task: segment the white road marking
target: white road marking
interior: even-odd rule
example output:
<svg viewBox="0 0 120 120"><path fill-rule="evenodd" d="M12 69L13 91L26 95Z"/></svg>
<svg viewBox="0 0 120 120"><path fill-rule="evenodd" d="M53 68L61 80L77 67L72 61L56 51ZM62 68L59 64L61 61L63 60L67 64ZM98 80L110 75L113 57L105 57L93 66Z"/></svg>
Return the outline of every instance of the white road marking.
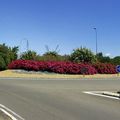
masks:
<svg viewBox="0 0 120 120"><path fill-rule="evenodd" d="M97 96L99 96L109 98L113 99L120 100L120 98L115 97L111 96L109 96L101 94L99 93L108 92L106 91L84 91L83 93L92 95Z"/></svg>
<svg viewBox="0 0 120 120"><path fill-rule="evenodd" d="M17 119L6 111L4 109L0 108L1 111L13 120L17 120Z"/></svg>
<svg viewBox="0 0 120 120"><path fill-rule="evenodd" d="M21 120L26 120L16 113L15 112L5 106L4 105L0 104L1 109L5 110L3 112L5 112L6 111L6 113L10 114L8 112L10 112L11 114L15 115L12 117L15 118L15 119L12 120L17 120L15 117L19 118L19 119L21 119ZM14 117L14 116L16 116ZM12 115L11 115L12 116Z"/></svg>

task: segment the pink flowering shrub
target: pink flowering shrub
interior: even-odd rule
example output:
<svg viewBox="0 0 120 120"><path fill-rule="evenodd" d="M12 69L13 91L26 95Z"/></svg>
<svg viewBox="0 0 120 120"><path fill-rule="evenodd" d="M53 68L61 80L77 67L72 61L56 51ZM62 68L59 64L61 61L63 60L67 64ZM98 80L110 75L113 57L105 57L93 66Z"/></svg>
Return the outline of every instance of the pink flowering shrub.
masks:
<svg viewBox="0 0 120 120"><path fill-rule="evenodd" d="M85 64L81 63L79 64L71 62L51 61L41 61L25 60L16 60L14 61L8 65L8 68L11 69L22 69L30 71L45 71L57 73L64 74L88 74L92 75L97 73L104 74L114 74L116 73L115 68L115 66L110 64L105 64L101 63L97 64L99 63L93 65L89 64Z"/></svg>
<svg viewBox="0 0 120 120"><path fill-rule="evenodd" d="M14 60L16 61L11 61L13 62L9 64L8 67L10 69L18 69L31 70L38 71L39 69L39 65L38 67L37 62L29 60Z"/></svg>
<svg viewBox="0 0 120 120"><path fill-rule="evenodd" d="M92 66L97 70L97 73L104 74L116 74L116 72L115 65L110 64L106 63L97 63Z"/></svg>

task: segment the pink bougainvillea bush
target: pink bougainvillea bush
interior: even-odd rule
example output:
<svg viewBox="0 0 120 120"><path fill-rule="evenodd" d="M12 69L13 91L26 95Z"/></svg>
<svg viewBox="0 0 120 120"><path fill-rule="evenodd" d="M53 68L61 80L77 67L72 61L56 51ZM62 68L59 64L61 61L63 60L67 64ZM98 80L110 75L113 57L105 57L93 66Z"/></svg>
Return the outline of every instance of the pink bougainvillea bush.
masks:
<svg viewBox="0 0 120 120"><path fill-rule="evenodd" d="M111 64L105 63L97 63L92 66L97 70L97 73L102 74L116 74L117 73L115 67L116 66Z"/></svg>
<svg viewBox="0 0 120 120"><path fill-rule="evenodd" d="M48 71L47 69L47 71L56 72L54 73L68 74L96 74L97 72L94 67L90 66L92 65L82 64L78 64L70 62L46 62L47 66Z"/></svg>
<svg viewBox="0 0 120 120"><path fill-rule="evenodd" d="M8 66L9 69L20 69L29 70L38 71L39 69L38 63L34 61L28 60L14 60L16 61L12 61Z"/></svg>
<svg viewBox="0 0 120 120"><path fill-rule="evenodd" d="M85 64L81 63L77 64L78 63L69 62L53 61L41 61L25 60L16 60L14 61L8 65L8 68L11 69L22 69L30 71L45 71L57 73L64 74L88 74L92 75L97 73L104 74L114 74L116 73L115 68L115 66L110 64L108 64L98 63L93 65L89 64Z"/></svg>
<svg viewBox="0 0 120 120"><path fill-rule="evenodd" d="M70 62L52 61L40 61L24 60L16 60L14 61L8 65L8 68L11 69L22 69L30 71L45 71L57 73L64 74L96 74L97 72L95 68L90 65L86 64L78 64Z"/></svg>

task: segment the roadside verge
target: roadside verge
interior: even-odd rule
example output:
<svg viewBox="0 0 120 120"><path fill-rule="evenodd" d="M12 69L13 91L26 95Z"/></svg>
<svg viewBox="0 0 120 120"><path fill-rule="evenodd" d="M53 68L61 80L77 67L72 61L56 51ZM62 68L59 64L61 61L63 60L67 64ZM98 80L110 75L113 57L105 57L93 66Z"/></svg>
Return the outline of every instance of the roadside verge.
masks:
<svg viewBox="0 0 120 120"><path fill-rule="evenodd" d="M112 78L116 77L120 77L120 76L119 76L116 74L102 74L88 75L74 75L60 74L54 74L50 73L52 74L49 73L49 74L42 72L38 74L34 73L29 72L31 73L21 73L23 72L20 73L16 72L13 70L4 70L6 71L1 71L0 74L0 78L4 78L4 77L8 78L6 77L10 78L8 77L13 78L74 78L72 79L76 78L74 79L79 78L109 78L114 77Z"/></svg>

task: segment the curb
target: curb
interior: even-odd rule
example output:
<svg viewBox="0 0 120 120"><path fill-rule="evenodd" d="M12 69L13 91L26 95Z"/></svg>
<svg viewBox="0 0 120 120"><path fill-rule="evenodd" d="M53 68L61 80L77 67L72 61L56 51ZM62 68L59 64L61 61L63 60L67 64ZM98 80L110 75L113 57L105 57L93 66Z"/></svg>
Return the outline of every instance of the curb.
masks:
<svg viewBox="0 0 120 120"><path fill-rule="evenodd" d="M16 71L18 70L4 70L6 71L1 71L0 74L0 78L5 78L3 77L7 78L6 77L23 78L45 78L46 80L46 78L50 79L57 78L61 79L59 78L64 79L72 79L70 78L75 79L79 79L83 78L84 80L84 78L88 79L87 78L91 79L95 78L96 79L109 79L113 78L111 79L117 79L115 78L120 79L120 76L115 75L117 74L112 75L114 74L104 74L100 75L102 74L88 75L84 75L86 76L80 75L65 74L54 74L50 73L50 74L40 72L40 74L33 72L32 74L31 72L29 73L30 72L26 73L26 72L24 73L20 70L19 69L17 73Z"/></svg>

